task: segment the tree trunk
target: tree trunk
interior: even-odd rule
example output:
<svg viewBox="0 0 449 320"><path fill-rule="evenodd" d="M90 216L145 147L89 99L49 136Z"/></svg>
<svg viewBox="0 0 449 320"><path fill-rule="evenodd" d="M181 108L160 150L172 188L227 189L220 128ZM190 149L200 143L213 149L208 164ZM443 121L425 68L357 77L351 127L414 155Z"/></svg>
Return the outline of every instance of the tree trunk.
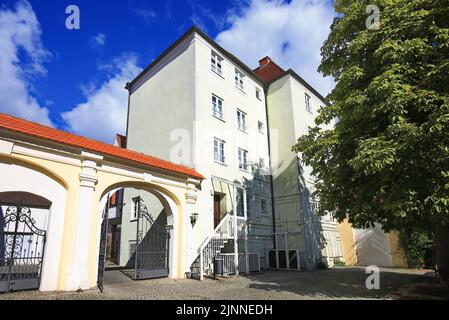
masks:
<svg viewBox="0 0 449 320"><path fill-rule="evenodd" d="M438 269L439 276L442 282L449 288L449 225L444 226L437 223L436 228L436 235L435 233L436 241L436 262Z"/></svg>

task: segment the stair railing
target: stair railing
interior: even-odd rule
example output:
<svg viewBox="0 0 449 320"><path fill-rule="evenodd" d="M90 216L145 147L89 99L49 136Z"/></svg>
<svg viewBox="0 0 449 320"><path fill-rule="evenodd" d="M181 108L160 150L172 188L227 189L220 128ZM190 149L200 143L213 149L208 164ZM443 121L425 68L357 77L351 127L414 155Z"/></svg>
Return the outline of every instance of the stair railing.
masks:
<svg viewBox="0 0 449 320"><path fill-rule="evenodd" d="M224 245L224 240L237 236L236 231L234 225L234 215L227 214L221 221L212 234L203 243L200 248L200 280L203 280L205 269L205 267L210 265L212 262L214 257L220 252Z"/></svg>

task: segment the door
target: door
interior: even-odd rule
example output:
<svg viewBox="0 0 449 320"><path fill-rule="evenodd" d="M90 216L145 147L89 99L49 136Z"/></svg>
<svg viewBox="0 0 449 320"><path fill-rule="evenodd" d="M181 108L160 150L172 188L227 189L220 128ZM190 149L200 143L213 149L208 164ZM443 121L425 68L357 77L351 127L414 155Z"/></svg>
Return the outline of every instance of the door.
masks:
<svg viewBox="0 0 449 320"><path fill-rule="evenodd" d="M220 199L220 195L214 195L214 230L218 226L221 220Z"/></svg>

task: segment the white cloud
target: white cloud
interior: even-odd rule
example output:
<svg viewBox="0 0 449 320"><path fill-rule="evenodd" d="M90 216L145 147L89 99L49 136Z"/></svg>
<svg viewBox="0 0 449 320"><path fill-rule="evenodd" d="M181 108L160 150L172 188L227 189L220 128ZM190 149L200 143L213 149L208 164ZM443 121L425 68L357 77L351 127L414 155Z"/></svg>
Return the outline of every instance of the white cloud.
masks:
<svg viewBox="0 0 449 320"><path fill-rule="evenodd" d="M91 43L95 46L101 46L105 45L106 37L104 33L99 33L91 38Z"/></svg>
<svg viewBox="0 0 449 320"><path fill-rule="evenodd" d="M317 70L321 60L320 49L329 32L335 13L330 2L326 0L294 0L290 1L274 0L252 0L249 4L229 14L228 21L230 27L217 35L216 39L218 43L239 57L246 63L252 67L257 67L258 60L268 55L283 68L292 68L322 94L326 95L334 88L334 81L330 78L324 78Z"/></svg>
<svg viewBox="0 0 449 320"><path fill-rule="evenodd" d="M67 124L67 130L71 131L78 134L111 143L116 133L125 134L126 128L128 98L128 94L124 87L126 83L131 80L138 74L141 69L136 64L137 60L136 56L132 54L127 54L115 59L111 64L100 66L100 69L110 73L109 79L97 88L93 88L91 84L83 87L83 91L86 95L86 101L77 105L71 110L61 114L62 118Z"/></svg>
<svg viewBox="0 0 449 320"><path fill-rule="evenodd" d="M154 11L150 9L143 8L139 8L134 10L135 15L143 19L146 24L148 24L157 16L155 11Z"/></svg>
<svg viewBox="0 0 449 320"><path fill-rule="evenodd" d="M14 7L10 9L3 7L0 13L0 112L9 114L24 118L47 125L52 125L49 116L49 110L39 105L38 101L31 95L32 87L31 81L35 78L46 74L46 70L43 64L51 55L43 46L41 38L41 30L40 25L31 6L27 1L19 0Z"/></svg>

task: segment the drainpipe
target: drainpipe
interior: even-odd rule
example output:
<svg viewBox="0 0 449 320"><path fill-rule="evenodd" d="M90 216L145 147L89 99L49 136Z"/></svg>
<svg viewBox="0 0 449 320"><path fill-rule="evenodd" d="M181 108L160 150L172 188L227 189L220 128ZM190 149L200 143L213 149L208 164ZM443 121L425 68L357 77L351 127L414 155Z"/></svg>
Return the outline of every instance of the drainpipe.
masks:
<svg viewBox="0 0 449 320"><path fill-rule="evenodd" d="M127 148L128 140L129 121L130 107L130 100L131 90L131 86L129 82L127 82L125 88L128 92L128 97L127 114L126 132L126 143L127 141L125 148Z"/></svg>
<svg viewBox="0 0 449 320"><path fill-rule="evenodd" d="M276 232L275 208L274 197L273 176L272 172L271 159L271 153L270 132L269 122L268 109L267 97L268 89L269 84L264 84L263 89L264 87L264 97L265 101L266 117L267 137L268 141L268 152L269 156L270 174L269 176L270 180L270 187L271 201L272 209L273 229L273 245L274 249L277 249Z"/></svg>

